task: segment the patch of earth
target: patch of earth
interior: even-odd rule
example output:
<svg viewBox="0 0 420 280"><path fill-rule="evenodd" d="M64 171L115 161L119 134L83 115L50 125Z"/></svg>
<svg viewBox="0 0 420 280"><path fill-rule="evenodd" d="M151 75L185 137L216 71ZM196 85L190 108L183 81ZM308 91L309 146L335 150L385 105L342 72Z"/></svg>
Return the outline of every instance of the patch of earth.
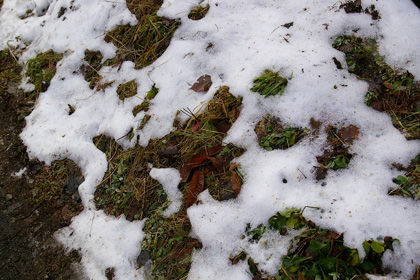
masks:
<svg viewBox="0 0 420 280"><path fill-rule="evenodd" d="M33 191L38 183L45 177L49 168L39 162L29 159L26 154L26 149L19 137L25 123L20 116L21 112L30 109L33 105L33 101L25 99L24 93L17 88L17 83L13 81L10 75L3 75L13 67L17 75L21 69L16 65L12 66L0 69L0 187L0 271L1 279L7 280L26 279L83 279L77 271L77 267L71 263L79 262L80 258L76 251L66 254L61 246L54 240L53 235L56 230L70 224L71 218L79 213L81 209L81 203L65 193L71 189L71 178L80 176L77 169L69 170L68 175L65 179L67 188L60 188L53 198L36 204ZM15 174L26 167L26 171L19 177Z"/></svg>

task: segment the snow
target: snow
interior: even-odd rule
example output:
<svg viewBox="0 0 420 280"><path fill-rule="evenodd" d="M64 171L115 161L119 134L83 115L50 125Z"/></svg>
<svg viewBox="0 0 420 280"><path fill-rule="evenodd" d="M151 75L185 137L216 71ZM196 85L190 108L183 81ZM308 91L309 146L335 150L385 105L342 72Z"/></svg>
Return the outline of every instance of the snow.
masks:
<svg viewBox="0 0 420 280"><path fill-rule="evenodd" d="M164 190L168 197L170 204L162 213L164 217L168 217L173 214L178 212L182 204L182 198L183 196L181 192L178 188L178 185L181 181L181 177L179 171L175 169L171 168L152 168L150 172L150 176L157 181L162 184Z"/></svg>
<svg viewBox="0 0 420 280"><path fill-rule="evenodd" d="M84 272L92 279L105 279L105 268L115 267L115 279L143 279L143 271L136 270L135 260L140 251L144 221L128 222L123 216L117 219L96 210L93 197L96 186L101 182L108 166L105 155L92 144L92 137L103 133L113 138L124 148L135 146L135 142L121 137L137 127L144 115L144 111L133 117L132 108L140 103L154 83L160 90L148 112L152 116L144 128L135 132L144 147L151 138L161 138L171 131L177 111L187 107L198 111L214 94L221 85L228 85L233 96L243 96L243 110L224 141L247 149L246 153L237 160L246 179L238 199L224 202L215 201L206 190L200 196L201 203L187 209L192 226L191 235L200 240L204 248L195 252L188 279L252 279L245 263L231 264L228 257L243 249L264 265L267 275L275 273L275 262L285 255L292 236L276 236L272 231L263 237L275 246L276 255L267 260L274 247L249 244L241 238L247 225L267 224L268 218L287 207L320 207L323 211L307 208L303 215L320 226L344 233L345 245L358 249L363 258L362 241L387 236L400 239L400 245L395 244L395 254L384 254L383 263L403 272L400 277L408 277L420 260L419 205L417 201L386 195L392 179L402 173L389 168L392 162L406 165L420 150L420 141L408 141L392 125L390 117L366 106L363 101L368 85L344 69L338 70L331 58L335 57L346 67L344 55L330 46L336 37L345 33L378 38L379 50L391 65L408 70L420 79L420 12L410 0L362 0L363 7L375 5L383 19L376 21L366 14L347 14L341 9L339 1L209 0L210 10L202 20L194 21L187 17L190 10L202 1L165 0L158 15L179 19L181 23L165 53L150 66L135 71L133 62L125 62L120 69L105 67L99 70L105 81L116 81L101 93L91 90L79 70L86 50L100 51L105 59L115 56L115 46L104 41L105 33L121 24L135 24L135 17L126 9L125 1L39 0L5 0L0 15L0 50L9 46L24 50L20 58L22 64L37 54L51 49L64 54L48 90L40 95L34 110L26 119L27 125L21 135L30 156L50 164L54 160L69 158L78 164L85 178L79 189L85 210L68 227L58 231L55 237L70 249L80 250ZM259 147L254 129L256 123L268 113L279 118L287 125L309 127L310 118L322 121L323 126L332 125L342 127L352 124L360 128L360 139L354 142L351 151L354 155L347 169L330 173L324 187L310 176L326 140L326 134L314 139L306 138L290 149L267 152ZM281 76L292 77L283 95L265 98L251 91L253 79L266 69L280 72ZM172 203L164 215L169 216L179 209L181 198L176 186L180 175L176 170L154 169L149 174L161 182ZM120 101L116 93L118 85L134 79L139 86L136 96ZM196 93L189 88L203 74L211 75L213 83L207 94ZM77 109L72 115L68 114L68 103ZM33 10L35 15L23 18L28 9ZM65 14L58 18L61 7L67 8ZM290 22L294 24L288 29L282 25ZM188 117L181 115L183 122Z"/></svg>

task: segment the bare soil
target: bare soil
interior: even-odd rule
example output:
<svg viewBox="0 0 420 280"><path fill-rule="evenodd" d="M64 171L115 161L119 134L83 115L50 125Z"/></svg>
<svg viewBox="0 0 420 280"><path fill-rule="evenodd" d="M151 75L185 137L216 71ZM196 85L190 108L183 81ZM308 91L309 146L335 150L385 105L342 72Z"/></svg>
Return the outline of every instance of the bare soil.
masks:
<svg viewBox="0 0 420 280"><path fill-rule="evenodd" d="M81 260L76 251L66 255L63 248L54 240L53 235L56 230L70 224L71 218L81 210L81 203L71 198L64 192L54 199L35 204L33 190L40 177L49 168L37 161L29 159L26 154L26 149L19 137L20 133L25 125L23 120L18 117L24 107L28 107L23 95L10 82L7 92L0 92L0 226L0 278L4 280L47 279L80 279L72 265L73 262ZM20 178L11 175L27 166L27 171ZM75 174L80 171L74 169ZM69 180L72 175L70 170Z"/></svg>

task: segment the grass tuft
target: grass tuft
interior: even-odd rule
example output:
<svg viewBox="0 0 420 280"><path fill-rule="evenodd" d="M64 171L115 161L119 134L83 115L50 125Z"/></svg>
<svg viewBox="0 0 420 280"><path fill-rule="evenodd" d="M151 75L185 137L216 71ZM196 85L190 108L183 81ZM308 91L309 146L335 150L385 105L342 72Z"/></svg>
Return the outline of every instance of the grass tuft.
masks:
<svg viewBox="0 0 420 280"><path fill-rule="evenodd" d="M270 70L265 70L265 72L260 76L253 80L254 86L250 89L254 92L257 92L265 97L276 95L280 93L280 97L283 94L284 90L288 83L288 80L278 75L279 72L273 72Z"/></svg>
<svg viewBox="0 0 420 280"><path fill-rule="evenodd" d="M117 93L119 97L120 100L125 100L123 99L131 97L137 94L137 84L134 80L120 85L119 85L117 89Z"/></svg>
<svg viewBox="0 0 420 280"><path fill-rule="evenodd" d="M105 40L114 44L117 48L117 56L107 63L115 66L119 65L123 62L128 60L135 62L135 69L140 69L154 62L166 49L169 45L172 36L179 24L178 22L169 19L158 17L156 13L163 1L145 0L132 0L127 2L127 6L132 13L136 15L138 22L136 26L124 25L120 26L106 34Z"/></svg>
<svg viewBox="0 0 420 280"><path fill-rule="evenodd" d="M205 17L205 16L209 10L210 6L209 4L204 5L206 6L198 5L196 8L192 9L188 16L188 18L192 19L193 20L199 20Z"/></svg>
<svg viewBox="0 0 420 280"><path fill-rule="evenodd" d="M51 80L54 76L56 72L56 66L58 62L62 59L63 55L55 53L51 50L47 51L38 55L34 58L28 61L26 65L27 67L26 73L25 75L29 76L29 82L35 85L35 90L31 93L29 97L33 99L37 98L41 92L45 92L48 88Z"/></svg>

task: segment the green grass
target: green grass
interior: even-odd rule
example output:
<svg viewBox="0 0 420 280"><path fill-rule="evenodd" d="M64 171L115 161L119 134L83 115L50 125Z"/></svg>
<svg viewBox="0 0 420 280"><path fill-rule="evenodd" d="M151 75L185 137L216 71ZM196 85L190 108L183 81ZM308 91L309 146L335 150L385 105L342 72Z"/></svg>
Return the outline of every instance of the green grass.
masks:
<svg viewBox="0 0 420 280"><path fill-rule="evenodd" d="M173 20L158 17L156 13L163 1L143 0L132 0L127 2L128 7L137 18L138 22L136 26L124 25L120 26L106 34L105 40L114 44L118 49L116 57L107 63L115 66L120 64L125 61L134 61L136 69L140 69L154 62L165 51L169 44L172 36L180 23Z"/></svg>
<svg viewBox="0 0 420 280"><path fill-rule="evenodd" d="M205 16L209 10L210 6L211 5L208 4L204 5L198 5L196 8L192 9L188 16L188 18L192 19L193 20L199 20L205 17Z"/></svg>
<svg viewBox="0 0 420 280"><path fill-rule="evenodd" d="M45 91L49 88L50 81L54 76L56 72L56 66L58 62L62 59L63 55L55 53L51 50L40 54L34 58L27 61L26 67L27 67L25 75L29 76L29 82L34 84L35 88L29 97L36 99L40 93Z"/></svg>
<svg viewBox="0 0 420 280"><path fill-rule="evenodd" d="M420 113L418 104L420 99L420 83L414 83L414 77L409 71L396 70L387 65L383 57L378 54L376 41L369 38L360 38L352 36L340 36L333 42L333 47L345 53L346 57L346 61L350 72L369 83L369 89L365 97L365 104L376 110L385 112L391 117L394 127L398 129L408 140L420 139ZM394 179L394 183L398 185L397 187L393 186L389 192L390 195L400 195L410 197L417 200L419 199L420 174L418 154L411 162L407 168L398 168L406 173Z"/></svg>
<svg viewBox="0 0 420 280"><path fill-rule="evenodd" d="M258 77L253 80L254 86L250 89L254 92L257 92L265 97L267 97L275 95L280 94L280 97L283 94L284 90L288 83L288 79L279 76L278 72L273 72L270 70L266 70L262 75Z"/></svg>

